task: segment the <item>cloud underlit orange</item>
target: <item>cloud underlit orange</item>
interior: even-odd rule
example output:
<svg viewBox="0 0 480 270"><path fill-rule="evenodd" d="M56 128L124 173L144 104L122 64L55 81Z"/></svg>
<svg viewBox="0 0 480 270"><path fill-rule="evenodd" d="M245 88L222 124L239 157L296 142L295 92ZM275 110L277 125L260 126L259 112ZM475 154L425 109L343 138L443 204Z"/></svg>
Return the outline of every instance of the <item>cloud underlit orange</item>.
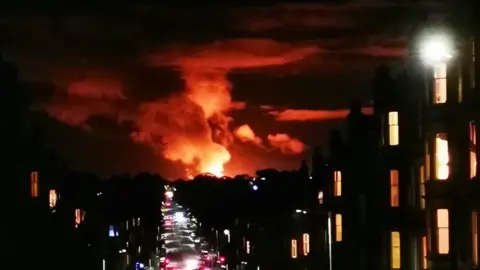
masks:
<svg viewBox="0 0 480 270"><path fill-rule="evenodd" d="M296 109L287 109L283 110L271 110L266 113L273 116L274 116L275 120L282 122L294 121L303 122L314 121L318 121L341 120L346 118L350 111L349 109L327 110L318 110ZM362 107L362 112L366 114L372 114L372 107Z"/></svg>

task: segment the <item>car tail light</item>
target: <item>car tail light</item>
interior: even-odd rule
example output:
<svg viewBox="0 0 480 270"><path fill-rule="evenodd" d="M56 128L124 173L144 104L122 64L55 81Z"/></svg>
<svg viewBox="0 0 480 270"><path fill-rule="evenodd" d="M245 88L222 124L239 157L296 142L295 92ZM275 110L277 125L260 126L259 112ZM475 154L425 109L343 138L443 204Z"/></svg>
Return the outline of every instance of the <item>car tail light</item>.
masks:
<svg viewBox="0 0 480 270"><path fill-rule="evenodd" d="M225 261L225 257L224 256L220 256L219 259L220 263L224 263Z"/></svg>

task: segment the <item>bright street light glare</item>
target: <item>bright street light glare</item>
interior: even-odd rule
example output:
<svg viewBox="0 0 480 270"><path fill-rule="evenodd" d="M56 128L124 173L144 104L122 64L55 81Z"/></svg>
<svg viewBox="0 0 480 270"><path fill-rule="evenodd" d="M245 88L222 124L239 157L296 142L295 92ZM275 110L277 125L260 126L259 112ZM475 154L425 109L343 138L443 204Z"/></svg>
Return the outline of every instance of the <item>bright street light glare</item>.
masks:
<svg viewBox="0 0 480 270"><path fill-rule="evenodd" d="M433 64L441 62L445 62L452 58L452 54L453 50L451 41L448 37L441 35L432 36L428 37L421 43L420 50L420 55L423 60L428 64Z"/></svg>
<svg viewBox="0 0 480 270"><path fill-rule="evenodd" d="M192 259L187 259L185 262L185 269L189 270L193 270L197 268L198 268L198 264L199 264L198 260Z"/></svg>
<svg viewBox="0 0 480 270"><path fill-rule="evenodd" d="M173 192L171 191L167 191L166 190L165 195L167 198L172 198L173 196Z"/></svg>
<svg viewBox="0 0 480 270"><path fill-rule="evenodd" d="M174 219L179 223L186 223L187 219L184 214L183 212L176 212L175 215Z"/></svg>
<svg viewBox="0 0 480 270"><path fill-rule="evenodd" d="M224 232L225 235L229 235L230 233L231 232L227 229L225 229Z"/></svg>

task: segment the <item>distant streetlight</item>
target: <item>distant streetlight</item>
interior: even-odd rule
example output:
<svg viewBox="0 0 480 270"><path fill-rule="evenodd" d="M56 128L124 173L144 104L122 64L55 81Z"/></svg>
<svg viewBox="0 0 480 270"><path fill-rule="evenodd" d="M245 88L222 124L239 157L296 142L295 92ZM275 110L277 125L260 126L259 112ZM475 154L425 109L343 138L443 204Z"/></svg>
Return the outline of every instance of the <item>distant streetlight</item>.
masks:
<svg viewBox="0 0 480 270"><path fill-rule="evenodd" d="M226 230L225 228L224 233L227 237L228 241L229 244L230 242L230 232L227 228Z"/></svg>
<svg viewBox="0 0 480 270"><path fill-rule="evenodd" d="M448 35L444 34L436 34L438 35L433 35L425 37L421 42L420 47L420 56L426 64L433 65L446 62L453 57L453 44L452 40Z"/></svg>
<svg viewBox="0 0 480 270"><path fill-rule="evenodd" d="M255 191L257 191L258 190L258 186L257 185L253 185L252 189Z"/></svg>

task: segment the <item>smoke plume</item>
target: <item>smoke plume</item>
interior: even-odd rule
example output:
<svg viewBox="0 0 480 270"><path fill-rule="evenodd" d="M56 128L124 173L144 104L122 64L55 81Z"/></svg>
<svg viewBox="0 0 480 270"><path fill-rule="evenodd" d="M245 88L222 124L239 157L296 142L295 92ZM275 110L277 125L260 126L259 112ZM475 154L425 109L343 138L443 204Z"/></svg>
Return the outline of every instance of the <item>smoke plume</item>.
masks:
<svg viewBox="0 0 480 270"><path fill-rule="evenodd" d="M269 40L254 40L246 39L216 42L210 45L193 48L183 48L179 46L164 49L147 57L149 64L153 66L168 66L181 71L184 82L184 89L166 98L145 102L133 107L123 91L123 84L116 80L87 79L81 82L71 82L66 93L58 93L46 107L50 115L71 125L86 126L89 118L96 115L115 116L119 121L128 120L134 122L135 130L130 135L134 141L148 145L158 154L169 160L182 163L191 174L208 172L220 176L224 174L224 165L232 158L228 148L234 142L234 136L229 127L233 119L229 115L230 111L245 108L245 103L232 101L231 95L232 87L226 75L234 69L283 65L300 60L319 51L314 47L306 47L284 44ZM285 134L268 135L269 143L288 154L300 153L305 149L303 144ZM262 142L246 124L236 130L235 136L242 141L250 140L259 146Z"/></svg>
<svg viewBox="0 0 480 270"><path fill-rule="evenodd" d="M262 139L256 135L249 125L245 124L236 128L234 132L235 137L239 139L242 142L250 142L256 145L261 146L262 146Z"/></svg>

